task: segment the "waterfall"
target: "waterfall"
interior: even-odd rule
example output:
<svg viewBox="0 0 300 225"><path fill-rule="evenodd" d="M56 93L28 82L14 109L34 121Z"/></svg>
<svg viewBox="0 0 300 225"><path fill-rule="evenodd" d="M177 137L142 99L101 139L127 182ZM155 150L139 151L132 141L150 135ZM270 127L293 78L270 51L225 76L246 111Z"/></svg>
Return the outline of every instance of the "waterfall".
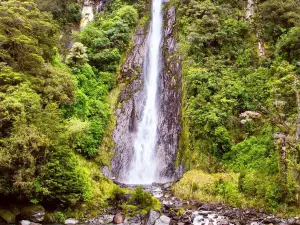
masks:
<svg viewBox="0 0 300 225"><path fill-rule="evenodd" d="M93 21L94 17L93 6L93 2L89 0L84 0L84 2L81 14L82 14L82 18L80 24L80 30L84 30L82 29L89 23L87 22Z"/></svg>
<svg viewBox="0 0 300 225"><path fill-rule="evenodd" d="M127 183L132 184L151 184L157 180L157 163L156 156L157 130L158 120L157 99L158 79L161 69L160 62L161 64L161 50L162 28L162 0L152 0L152 16L149 33L147 41L147 53L145 57L143 71L145 88L146 90L146 100L143 111L141 120L138 125L136 136L134 142L134 155L129 168Z"/></svg>

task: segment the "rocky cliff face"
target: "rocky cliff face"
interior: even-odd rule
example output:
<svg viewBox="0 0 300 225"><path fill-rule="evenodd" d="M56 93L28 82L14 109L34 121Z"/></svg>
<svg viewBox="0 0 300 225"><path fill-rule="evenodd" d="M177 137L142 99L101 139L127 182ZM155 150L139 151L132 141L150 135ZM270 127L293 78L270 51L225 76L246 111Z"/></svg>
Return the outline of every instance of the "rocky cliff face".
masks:
<svg viewBox="0 0 300 225"><path fill-rule="evenodd" d="M146 31L141 27L137 29L134 39L134 44L120 72L121 77L120 80L122 89L119 96L118 102L119 106L115 114L117 122L113 136L115 142L114 157L112 161L112 172L118 181L122 182L126 176L132 159L134 150L133 145L137 127L137 123L141 117L143 107L145 99L145 92L143 84L142 68L143 66L144 56L146 53Z"/></svg>
<svg viewBox="0 0 300 225"><path fill-rule="evenodd" d="M181 55L176 52L178 49L177 43L175 37L175 33L174 29L176 22L176 10L175 6L167 6L164 16L164 27L163 56L164 62L159 85L159 95L160 110L158 126L158 137L157 150L159 162L158 172L159 170L162 181L175 179L183 172L181 167L176 169L174 166L178 149L179 138L181 131L181 87Z"/></svg>
<svg viewBox="0 0 300 225"><path fill-rule="evenodd" d="M164 35L162 44L164 61L162 71L160 75L159 84L158 105L159 107L158 140L156 149L159 161L160 182L176 179L182 171L181 167L176 170L174 166L178 149L178 144L181 130L180 117L181 89L181 59L180 55L176 54L177 45L173 28L176 22L176 11L175 7L166 5L164 16ZM115 142L114 157L112 160L112 171L117 180L121 182L126 178L134 152L133 146L138 122L141 118L145 99L144 80L142 70L147 47L146 45L147 33L145 28L138 28L134 38L134 44L121 70L121 76L120 80L122 88L119 97L119 106L115 116L117 121L113 138Z"/></svg>

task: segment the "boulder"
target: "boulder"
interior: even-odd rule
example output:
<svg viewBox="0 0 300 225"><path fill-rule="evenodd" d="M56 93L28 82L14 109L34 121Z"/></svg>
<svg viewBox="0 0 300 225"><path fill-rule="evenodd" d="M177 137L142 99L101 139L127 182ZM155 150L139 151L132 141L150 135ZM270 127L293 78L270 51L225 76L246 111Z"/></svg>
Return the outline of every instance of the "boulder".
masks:
<svg viewBox="0 0 300 225"><path fill-rule="evenodd" d="M181 219L182 222L186 224L191 224L191 218L187 215L183 215Z"/></svg>
<svg viewBox="0 0 300 225"><path fill-rule="evenodd" d="M229 225L229 221L225 219L220 219L217 221L217 225Z"/></svg>
<svg viewBox="0 0 300 225"><path fill-rule="evenodd" d="M65 220L64 224L67 225L74 225L78 223L79 221L75 219L71 218L67 218L69 219Z"/></svg>
<svg viewBox="0 0 300 225"><path fill-rule="evenodd" d="M21 220L23 221L19 221L18 224L19 225L29 225L32 223L30 221L26 220Z"/></svg>
<svg viewBox="0 0 300 225"><path fill-rule="evenodd" d="M294 225L296 223L296 219L294 218L289 218L291 219L287 219L289 220L287 221L289 225Z"/></svg>
<svg viewBox="0 0 300 225"><path fill-rule="evenodd" d="M113 219L113 223L116 224L122 224L124 221L124 216L120 213L119 213L115 215Z"/></svg>
<svg viewBox="0 0 300 225"><path fill-rule="evenodd" d="M44 220L45 214L45 210L43 206L39 205L28 205L30 206L26 206L21 209L21 215L22 219L29 220L33 222L42 222Z"/></svg>
<svg viewBox="0 0 300 225"><path fill-rule="evenodd" d="M161 216L160 218L155 221L155 225L169 225L171 221L171 219L169 217L165 216Z"/></svg>
<svg viewBox="0 0 300 225"><path fill-rule="evenodd" d="M1 218L7 223L14 223L15 221L15 215L9 210L4 209L0 209L0 218Z"/></svg>
<svg viewBox="0 0 300 225"><path fill-rule="evenodd" d="M199 210L203 210L207 211L211 210L211 205L207 203L205 203L199 207Z"/></svg>
<svg viewBox="0 0 300 225"><path fill-rule="evenodd" d="M156 211L150 210L147 214L144 220L144 221L143 225L154 225L157 219L160 218L160 212Z"/></svg>

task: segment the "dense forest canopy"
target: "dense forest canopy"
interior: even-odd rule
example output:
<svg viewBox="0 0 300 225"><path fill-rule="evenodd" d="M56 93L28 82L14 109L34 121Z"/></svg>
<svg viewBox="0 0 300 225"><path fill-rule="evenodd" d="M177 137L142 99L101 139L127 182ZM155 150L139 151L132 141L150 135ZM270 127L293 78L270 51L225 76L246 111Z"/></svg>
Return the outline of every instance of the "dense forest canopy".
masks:
<svg viewBox="0 0 300 225"><path fill-rule="evenodd" d="M109 166L113 146L112 135L114 110L117 96L119 68L132 44L132 37L137 26L145 26L149 18L149 2L141 0L134 1L118 0L107 1L104 12L97 13L94 19L79 33L82 3L74 0L55 1L51 0L8 0L0 2L0 196L17 201L58 204L62 207L77 206L83 202L104 204L104 199L111 197L118 188L100 173L99 167ZM300 151L299 147L300 127L300 2L296 0L259 0L249 5L246 0L172 0L168 3L177 7L177 22L174 28L179 45L178 54L182 55L183 74L182 129L177 164L183 163L185 170L200 170L209 173L236 173L238 178L216 182L207 193L221 198L225 202L235 206L264 207L270 211L279 211L285 213L297 211L300 203ZM200 190L191 183L183 183L191 186L192 194ZM245 17L247 9L253 13L249 18ZM178 194L186 198L186 192ZM64 43L70 40L69 46Z"/></svg>
<svg viewBox="0 0 300 225"><path fill-rule="evenodd" d="M14 0L1 2L0 7L0 81L1 85L0 90L0 156L1 167L0 180L0 195L33 202L56 202L65 205L74 205L79 201L88 200L93 197L93 179L99 179L90 173L92 168L83 166L87 161L96 162L100 165L107 164L107 153L99 150L112 113L108 100L108 94L116 86L116 71L123 53L128 45L132 29L137 24L138 16L137 11L133 6L116 3L118 10L112 10L103 15L99 15L95 23L91 23L84 31L74 38L78 40L69 51L68 56L60 55L63 50L59 43L59 36L65 27L79 21L78 16L81 5L71 1L59 1L58 5L51 1L25 1Z"/></svg>
<svg viewBox="0 0 300 225"><path fill-rule="evenodd" d="M192 1L176 1L179 16L178 35L181 42L181 51L185 54L184 69L184 84L183 91L185 92L183 118L184 129L181 142L182 146L180 159L184 161L187 167L200 169L210 172L217 172L232 171L240 174L237 183L227 181L217 184L214 191L227 197L229 202L237 206L244 204L244 198L248 199L250 205L264 206L272 210L278 210L281 204L298 205L299 179L299 115L299 56L297 55L299 42L297 32L299 24L299 1L286 1L276 0L258 1L247 6L247 1ZM245 18L246 10L253 13L249 18Z"/></svg>

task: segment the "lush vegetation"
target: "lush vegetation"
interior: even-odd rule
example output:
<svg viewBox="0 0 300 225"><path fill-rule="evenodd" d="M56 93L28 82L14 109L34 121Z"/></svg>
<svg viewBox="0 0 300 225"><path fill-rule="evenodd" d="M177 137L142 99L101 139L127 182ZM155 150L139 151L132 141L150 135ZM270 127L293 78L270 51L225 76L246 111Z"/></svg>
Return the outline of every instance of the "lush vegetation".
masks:
<svg viewBox="0 0 300 225"><path fill-rule="evenodd" d="M71 206L75 206L85 212L87 206L101 210L106 204L105 199L113 197L115 185L100 174L99 167L109 163L108 156L111 152L103 152L103 140L111 121L112 114L109 102L109 93L116 85L116 74L123 54L128 47L131 38L131 34L137 24L139 15L137 9L143 9L142 3L138 2L134 4L116 1L108 5L104 13L98 14L94 22L89 24L82 32L72 38L76 41L68 51L60 44L59 35L63 36L67 26L79 27L81 4L71 0L57 1L9 0L0 2L0 165L0 197L10 199L10 201L21 201L44 204L48 206L55 205L64 208ZM55 215L56 220L63 218L64 213L58 211ZM80 205L84 201L89 203Z"/></svg>
<svg viewBox="0 0 300 225"><path fill-rule="evenodd" d="M265 207L271 211L291 212L290 207L299 205L299 153L299 82L299 15L300 9L297 1L267 0L258 2L253 6L254 16L245 19L247 5L247 1L197 0L175 1L171 3L176 5L178 9L177 35L180 42L180 50L184 57L183 66L184 83L183 90L184 95L182 112L183 130L181 140L181 149L178 156L178 161L182 161L188 169L197 169L212 173L225 171L239 173L239 178L225 183L226 190L232 191L236 199L240 196L249 201L248 206L257 203L256 207Z"/></svg>
<svg viewBox="0 0 300 225"><path fill-rule="evenodd" d="M114 195L114 199L113 199L115 206L122 210L123 212L126 216L130 216L138 214L144 215L150 210L160 210L161 208L161 202L150 194L149 192L144 191L142 186L138 186L135 190L131 191L126 190L120 188L115 190Z"/></svg>
<svg viewBox="0 0 300 225"><path fill-rule="evenodd" d="M300 9L298 0L263 0L255 3L252 16L246 19L247 4L246 0L172 0L169 4L177 6L177 21L175 31L183 61L182 131L178 156L178 163L182 162L187 170L192 170L173 188L176 194L185 198L196 198L202 201L214 201L225 202L238 207L265 207L270 211L291 212L300 205L300 151L299 147L300 127L300 51ZM93 215L88 207L100 209L108 205L105 200L125 193L100 174L99 166L109 165L111 153L111 131L114 124L110 94L117 86L117 80L120 64L130 46L133 32L142 17L145 21L148 1L114 0L105 5L105 11L97 14L94 21L90 23L80 32L70 32L77 29L81 18L81 5L75 0L8 0L0 2L0 198L50 205L60 205L48 221L64 221L67 206L77 207L75 217L86 211ZM138 188L127 202L119 205L127 214L144 213L150 208L159 209L160 204L148 194Z"/></svg>

